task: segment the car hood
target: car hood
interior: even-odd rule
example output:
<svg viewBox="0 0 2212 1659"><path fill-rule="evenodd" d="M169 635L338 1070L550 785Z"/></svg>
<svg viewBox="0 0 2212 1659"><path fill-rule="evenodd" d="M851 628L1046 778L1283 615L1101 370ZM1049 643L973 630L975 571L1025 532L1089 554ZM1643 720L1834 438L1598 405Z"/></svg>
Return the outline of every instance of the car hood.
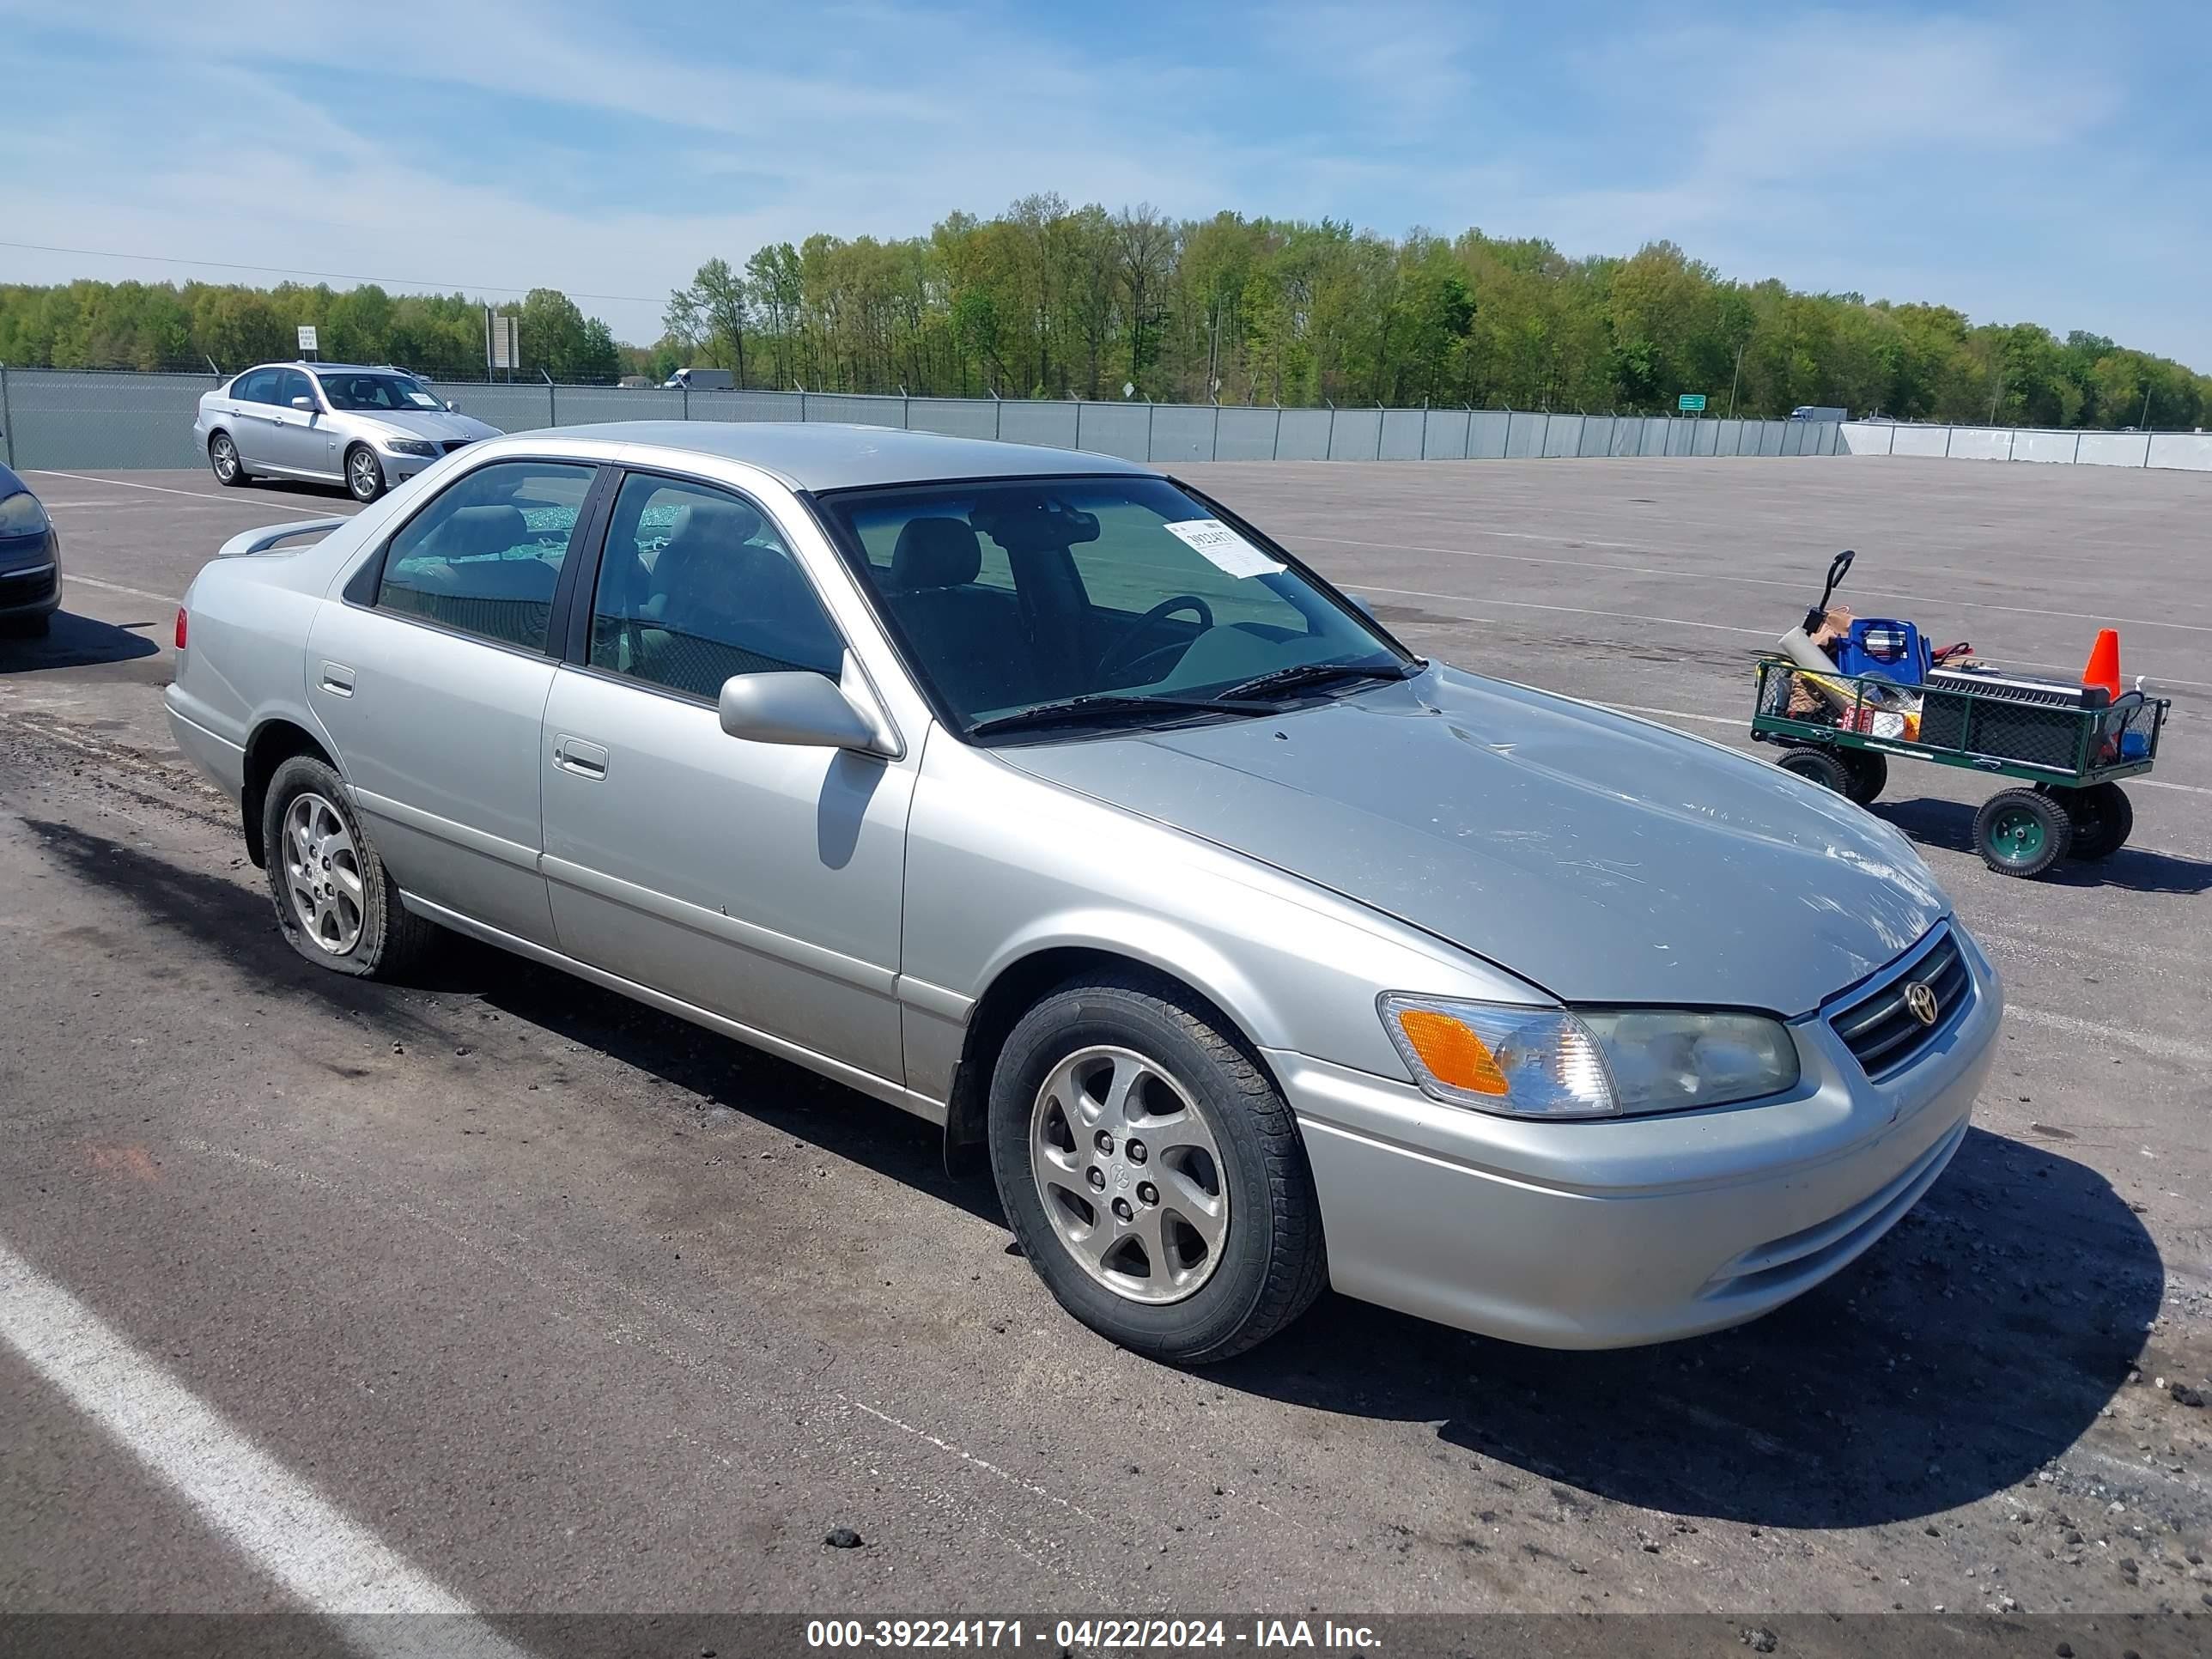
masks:
<svg viewBox="0 0 2212 1659"><path fill-rule="evenodd" d="M1745 755L1574 701L1445 668L1281 716L997 750L1016 769L1221 844L1442 937L1570 1001L1738 1006L1799 1015L1899 956L1948 911L1948 901L1905 837L1839 797Z"/></svg>
<svg viewBox="0 0 2212 1659"><path fill-rule="evenodd" d="M479 420L457 412L420 410L393 411L347 411L348 418L389 431L396 434L447 442L459 440L476 441L502 435L501 430Z"/></svg>

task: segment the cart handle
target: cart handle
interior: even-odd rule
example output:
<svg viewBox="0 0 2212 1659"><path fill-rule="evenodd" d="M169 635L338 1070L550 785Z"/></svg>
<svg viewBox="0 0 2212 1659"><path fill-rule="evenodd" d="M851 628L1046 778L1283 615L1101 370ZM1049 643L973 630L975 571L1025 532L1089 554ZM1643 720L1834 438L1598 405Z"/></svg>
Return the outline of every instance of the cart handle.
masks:
<svg viewBox="0 0 2212 1659"><path fill-rule="evenodd" d="M1855 557L1854 550L1844 550L1831 562L1820 601L1808 611L1802 627L1808 634L1816 631L1822 624L1833 592L1850 567Z"/></svg>

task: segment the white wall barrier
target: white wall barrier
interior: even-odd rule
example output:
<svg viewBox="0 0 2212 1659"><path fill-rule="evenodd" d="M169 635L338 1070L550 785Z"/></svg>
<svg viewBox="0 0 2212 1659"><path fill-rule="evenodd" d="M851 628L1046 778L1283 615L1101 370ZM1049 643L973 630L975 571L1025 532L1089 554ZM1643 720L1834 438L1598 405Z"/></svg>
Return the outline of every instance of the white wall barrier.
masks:
<svg viewBox="0 0 2212 1659"><path fill-rule="evenodd" d="M1841 427L1841 453L1937 459L1972 459L2212 471L2212 433L2170 432L2148 433L2001 428L1852 422Z"/></svg>

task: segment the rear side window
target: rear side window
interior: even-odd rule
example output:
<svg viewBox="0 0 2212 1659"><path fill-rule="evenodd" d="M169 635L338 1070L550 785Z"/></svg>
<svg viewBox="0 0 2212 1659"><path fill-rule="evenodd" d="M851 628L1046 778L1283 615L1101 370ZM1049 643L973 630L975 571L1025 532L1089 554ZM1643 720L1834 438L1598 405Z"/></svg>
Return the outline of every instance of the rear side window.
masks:
<svg viewBox="0 0 2212 1659"><path fill-rule="evenodd" d="M760 512L732 493L677 480L636 473L625 481L612 511L594 599L590 662L596 667L712 701L727 678L743 674L804 670L836 678L842 667L843 643L783 540Z"/></svg>
<svg viewBox="0 0 2212 1659"><path fill-rule="evenodd" d="M266 404L275 402L275 389L278 371L272 368L261 368L252 371L242 376L233 385L230 396L237 401Z"/></svg>
<svg viewBox="0 0 2212 1659"><path fill-rule="evenodd" d="M545 650L556 585L574 540L581 507L596 470L587 465L519 460L487 465L459 477L396 534L387 552L375 603L380 609L417 616L473 635L537 650Z"/></svg>

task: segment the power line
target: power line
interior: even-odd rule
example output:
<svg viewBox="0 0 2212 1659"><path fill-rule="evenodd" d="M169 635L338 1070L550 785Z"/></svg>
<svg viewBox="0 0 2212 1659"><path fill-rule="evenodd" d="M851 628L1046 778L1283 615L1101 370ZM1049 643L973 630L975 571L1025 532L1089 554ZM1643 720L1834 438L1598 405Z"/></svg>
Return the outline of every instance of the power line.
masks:
<svg viewBox="0 0 2212 1659"><path fill-rule="evenodd" d="M0 240L0 247L114 259L277 275L312 276L319 279L430 289L438 292L470 291L525 294L530 290L513 286L480 283L437 283L229 262L222 262ZM657 305L665 303L665 298L565 290L571 298Z"/></svg>

